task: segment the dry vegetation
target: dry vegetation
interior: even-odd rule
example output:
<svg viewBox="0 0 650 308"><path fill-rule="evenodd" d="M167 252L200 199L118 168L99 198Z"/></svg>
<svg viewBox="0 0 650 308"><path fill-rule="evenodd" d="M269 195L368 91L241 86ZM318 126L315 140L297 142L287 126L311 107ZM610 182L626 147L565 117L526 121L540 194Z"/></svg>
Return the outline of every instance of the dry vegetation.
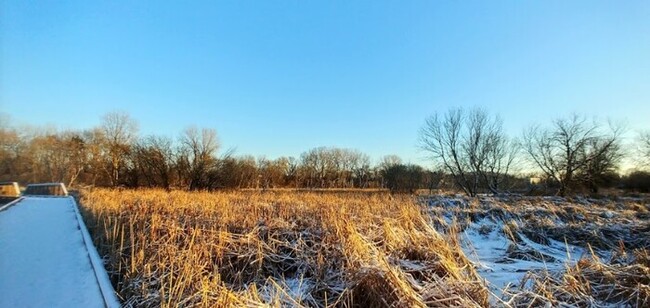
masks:
<svg viewBox="0 0 650 308"><path fill-rule="evenodd" d="M549 264L559 261L542 248L550 247L552 242L579 247L584 251L583 255L573 257L579 261L563 264L558 271L545 270L529 271L522 280L505 289L498 305L509 307L650 307L650 258L648 254L650 249L650 203L645 198L623 198L601 199L546 197L482 197L476 198L440 196L426 199L431 217L447 217L437 223L437 230L453 229L459 233L478 225L488 233L496 226L502 226L500 231L509 239L505 257L499 262L510 263L536 261ZM444 221L455 221L450 225Z"/></svg>
<svg viewBox="0 0 650 308"><path fill-rule="evenodd" d="M567 267L565 271L557 273L544 272L538 273L529 273L522 283L531 287L518 289L511 293L508 303L514 307L564 306L571 307L650 307L650 260L648 256L648 250L643 250L635 250L631 256L624 252L608 262L604 262L597 257L593 256L579 260L576 264ZM623 256L625 259L616 259Z"/></svg>
<svg viewBox="0 0 650 308"><path fill-rule="evenodd" d="M115 287L127 306L296 306L375 307L382 306L405 307L483 307L489 305L489 291L460 248L454 234L443 235L435 230L431 218L412 197L393 197L387 194L256 192L191 193L175 191L170 193L161 190L110 190L98 189L82 194L83 211L100 253L105 256Z"/></svg>
<svg viewBox="0 0 650 308"><path fill-rule="evenodd" d="M442 196L422 198L395 196L380 192L336 192L246 191L213 193L154 190L118 190L96 189L82 194L83 211L100 253L104 256L116 290L127 306L296 307L469 307L606 306L647 307L650 303L650 264L648 254L650 242L650 206L642 200L605 200L546 197L478 197ZM559 264L547 270L532 270L504 289L497 290L483 276L481 266L466 257L465 232L473 228L480 234L499 234L508 239L502 263L532 262ZM583 248L583 255L565 260L543 251L551 242ZM479 235L478 244L484 244Z"/></svg>

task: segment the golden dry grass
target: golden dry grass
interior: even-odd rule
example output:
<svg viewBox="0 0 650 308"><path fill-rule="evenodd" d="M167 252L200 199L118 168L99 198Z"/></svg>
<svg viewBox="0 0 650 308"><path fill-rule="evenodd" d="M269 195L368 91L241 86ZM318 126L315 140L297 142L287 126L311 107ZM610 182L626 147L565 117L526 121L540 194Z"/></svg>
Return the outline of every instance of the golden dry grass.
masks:
<svg viewBox="0 0 650 308"><path fill-rule="evenodd" d="M151 190L115 190L98 189L82 193L82 210L100 253L107 258L107 268L124 303L131 306L162 306L247 307L270 306L367 307L483 307L488 305L488 290L461 250L454 234L442 235L435 230L428 214L411 197L396 197L380 193L369 194L289 192L220 192L216 193Z"/></svg>
<svg viewBox="0 0 650 308"><path fill-rule="evenodd" d="M529 272L522 284L531 286L509 292L508 307L552 307L556 306L577 307L650 307L650 264L647 250L640 249L632 252L633 256L623 250L615 253L610 262L604 262L592 253L591 257L582 259L572 266L567 266L565 271L557 273L542 272L538 273Z"/></svg>

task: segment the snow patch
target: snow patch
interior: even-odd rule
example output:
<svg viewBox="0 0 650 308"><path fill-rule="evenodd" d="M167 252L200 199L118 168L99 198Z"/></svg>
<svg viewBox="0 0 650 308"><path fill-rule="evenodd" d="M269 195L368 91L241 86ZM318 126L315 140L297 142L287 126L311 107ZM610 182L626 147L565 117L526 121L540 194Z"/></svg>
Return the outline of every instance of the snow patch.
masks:
<svg viewBox="0 0 650 308"><path fill-rule="evenodd" d="M487 282L492 292L500 296L504 288L520 283L528 271L538 271L542 270L555 271L562 270L567 263L576 263L585 253L584 249L549 239L549 245L542 245L535 242L520 233L516 233L517 238L522 242L516 242L509 238L503 231L504 223L500 221L495 221L488 217L469 225L461 234L461 245L464 252L476 266L479 273ZM511 252L513 248L539 257L528 259L513 257Z"/></svg>

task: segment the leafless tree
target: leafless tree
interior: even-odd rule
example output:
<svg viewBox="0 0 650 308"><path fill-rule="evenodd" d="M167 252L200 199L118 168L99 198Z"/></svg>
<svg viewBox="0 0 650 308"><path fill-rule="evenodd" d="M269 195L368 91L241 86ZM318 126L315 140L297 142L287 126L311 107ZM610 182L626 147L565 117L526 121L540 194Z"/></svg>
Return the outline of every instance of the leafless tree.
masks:
<svg viewBox="0 0 650 308"><path fill-rule="evenodd" d="M457 185L467 194L471 196L476 195L476 190L472 180L468 174L470 169L469 162L463 154L462 135L464 116L462 109L451 109L443 117L436 113L425 120L425 125L420 131L420 147L429 153L434 162L441 165L452 174Z"/></svg>
<svg viewBox="0 0 650 308"><path fill-rule="evenodd" d="M389 170L393 167L404 164L402 160L398 155L390 154L392 155L386 155L381 158L376 168L375 173L379 179L380 182L379 185L382 188L389 188L389 180L386 176L390 173Z"/></svg>
<svg viewBox="0 0 650 308"><path fill-rule="evenodd" d="M597 193L601 186L611 187L619 177L617 170L620 163L624 155L619 140L614 140L607 138L595 138L591 140L588 148L594 156L586 163L585 167L578 171L577 175L578 181L593 193ZM585 157L592 154L586 153ZM602 151L598 154L595 152Z"/></svg>
<svg viewBox="0 0 650 308"><path fill-rule="evenodd" d="M119 184L121 170L124 166L125 160L129 153L130 148L137 138L138 126L137 122L126 113L122 112L110 112L103 116L100 129L102 131L105 143L104 146L104 153L107 157L108 163L105 169L110 180L111 186L115 186Z"/></svg>
<svg viewBox="0 0 650 308"><path fill-rule="evenodd" d="M93 186L98 185L109 185L111 181L107 178L110 173L106 173L106 164L107 156L104 150L107 144L105 136L103 132L100 128L94 128L82 132L81 135L85 145L87 160L85 171L89 176L85 183Z"/></svg>
<svg viewBox="0 0 650 308"><path fill-rule="evenodd" d="M419 139L420 147L428 153L436 165L450 173L457 185L469 196L475 196L483 183L492 193L498 193L501 177L507 173L516 153L514 145L502 130L502 121L497 117L490 117L488 113L481 109L476 109L466 112L462 109L452 109L443 115L435 114L426 119L425 124L421 129Z"/></svg>
<svg viewBox="0 0 650 308"><path fill-rule="evenodd" d="M426 187L426 171L420 166L412 164L393 164L386 168L381 170L382 177L385 179L385 185L391 192L396 193L398 192L403 193L415 193L418 189Z"/></svg>
<svg viewBox="0 0 650 308"><path fill-rule="evenodd" d="M24 137L20 135L17 131L8 127L0 127L0 181L17 181L27 171L24 165L24 158L25 150L27 147L27 143Z"/></svg>
<svg viewBox="0 0 650 308"><path fill-rule="evenodd" d="M236 176L238 179L236 188L259 188L261 179L256 159L251 155L246 155L235 159L236 165L235 172L232 176Z"/></svg>
<svg viewBox="0 0 650 308"><path fill-rule="evenodd" d="M138 141L133 150L131 156L139 176L145 180L147 186L154 187L161 187L167 189L171 188L175 156L172 139L165 137L151 135Z"/></svg>
<svg viewBox="0 0 650 308"><path fill-rule="evenodd" d="M287 158L282 157L274 160L269 160L265 158L259 158L257 163L257 167L259 171L259 175L260 185L261 188L268 188L281 187L286 185L286 176L289 172L290 164Z"/></svg>
<svg viewBox="0 0 650 308"><path fill-rule="evenodd" d="M299 175L304 182L304 186L324 188L329 187L358 187L360 182L367 182L370 171L369 161L369 157L357 150L353 149L326 147L318 147L305 152L301 155L300 164L298 171Z"/></svg>
<svg viewBox="0 0 650 308"><path fill-rule="evenodd" d="M650 130L644 131L639 133L637 140L638 144L637 150L638 154L638 164L640 164L641 169L648 169L648 165L650 165Z"/></svg>
<svg viewBox="0 0 650 308"><path fill-rule="evenodd" d="M326 186L328 172L329 174L332 167L327 155L327 147L318 147L301 154L301 166L302 176L305 180L308 187L317 187L322 188Z"/></svg>
<svg viewBox="0 0 650 308"><path fill-rule="evenodd" d="M491 192L496 194L503 190L502 181L510 172L513 162L518 155L519 147L518 143L507 136L503 131L503 122L499 116L490 117L487 111L480 109L474 109L469 112L468 119L468 137L464 139L466 154L469 158L472 173L480 178L479 181ZM474 178L476 182L476 176Z"/></svg>
<svg viewBox="0 0 650 308"><path fill-rule="evenodd" d="M110 113L103 117L101 124L91 129L80 131L60 132L54 127L37 128L25 127L16 128L9 125L8 120L0 116L0 179L24 182L61 181L71 186L77 183L98 186L112 186L123 185L131 187L145 186L170 188L175 187L187 187L192 189L239 188L262 187L321 187L325 188L382 187L382 177L377 168L371 166L369 156L355 149L323 147L310 150L304 153L300 160L290 157L282 157L274 160L262 159L257 160L251 156L233 157L230 152L216 156L219 145L215 130L190 128L184 131L177 143L166 137L152 136L141 138L137 137L137 123L124 113ZM398 173L400 181L421 187L420 174L426 174L414 167L414 173ZM384 159L384 164L391 166L402 163L398 156L389 156Z"/></svg>
<svg viewBox="0 0 650 308"><path fill-rule="evenodd" d="M220 146L217 136L216 130L205 128L199 130L195 127L190 127L184 131L180 139L181 147L183 152L187 158L189 183L188 184L190 190L210 188L208 173L216 164L216 153Z"/></svg>
<svg viewBox="0 0 650 308"><path fill-rule="evenodd" d="M36 135L30 140L28 150L22 153L22 158L31 161L31 182L65 182L69 187L73 185L87 164L87 158L85 145L83 140L79 134L74 132L66 132L60 133L54 131Z"/></svg>
<svg viewBox="0 0 650 308"><path fill-rule="evenodd" d="M286 187L290 187L297 188L299 184L299 178L298 180L299 170L299 161L294 157L280 157L278 160L281 164L285 166L284 171L285 169L284 178L284 183Z"/></svg>
<svg viewBox="0 0 650 308"><path fill-rule="evenodd" d="M65 179L68 187L72 187L86 167L89 161L88 149L82 135L77 132L70 131L62 134L62 152L67 156L66 163L67 161L66 175Z"/></svg>
<svg viewBox="0 0 650 308"><path fill-rule="evenodd" d="M398 165L403 163L402 159L399 156L395 155L385 155L380 159L379 168L382 169L386 169L392 166Z"/></svg>
<svg viewBox="0 0 650 308"><path fill-rule="evenodd" d="M588 122L585 117L575 114L567 118L556 119L550 128L543 128L539 126L533 126L526 130L523 135L524 150L532 161L543 171L546 176L559 184L558 195L564 196L581 181L592 181L598 174L615 168L621 156L619 139L622 129L610 125L610 130L606 133L597 122Z"/></svg>
<svg viewBox="0 0 650 308"><path fill-rule="evenodd" d="M369 184L370 178L372 174L372 171L370 163L370 157L366 154L359 151L354 151L351 157L351 171L353 176L354 184L357 188L367 188Z"/></svg>

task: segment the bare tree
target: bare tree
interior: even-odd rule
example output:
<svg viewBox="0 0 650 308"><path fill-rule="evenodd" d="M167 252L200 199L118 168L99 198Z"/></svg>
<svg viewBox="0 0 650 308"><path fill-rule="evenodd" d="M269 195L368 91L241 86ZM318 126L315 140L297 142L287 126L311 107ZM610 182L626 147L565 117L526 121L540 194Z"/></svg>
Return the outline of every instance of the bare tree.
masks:
<svg viewBox="0 0 650 308"><path fill-rule="evenodd" d="M182 150L187 157L189 182L189 189L192 190L210 188L208 173L210 169L214 168L217 161L215 155L220 146L217 136L216 130L205 128L199 130L195 127L191 127L186 129L180 139Z"/></svg>
<svg viewBox="0 0 650 308"><path fill-rule="evenodd" d="M468 136L465 141L466 154L469 158L472 173L479 176L481 183L491 192L496 194L503 190L502 181L509 173L513 162L518 154L519 146L517 142L509 138L503 131L503 122L499 116L490 117L486 111L481 109L475 109L469 112Z"/></svg>
<svg viewBox="0 0 650 308"><path fill-rule="evenodd" d="M23 157L26 153L27 143L24 136L21 136L16 130L5 127L0 127L0 181L18 181L20 176L24 175L27 171L24 165L25 161L25 157Z"/></svg>
<svg viewBox="0 0 650 308"><path fill-rule="evenodd" d="M637 140L638 144L637 150L638 154L638 162L641 166L640 170L641 169L647 169L650 164L650 130L644 131L639 133Z"/></svg>
<svg viewBox="0 0 650 308"><path fill-rule="evenodd" d="M166 137L151 135L138 141L132 152L132 159L139 175L146 181L147 186L154 187L161 187L169 190L172 182L174 163L174 152L172 140Z"/></svg>
<svg viewBox="0 0 650 308"><path fill-rule="evenodd" d="M515 144L503 133L501 120L497 117L490 117L488 113L481 109L474 109L469 112L459 109L451 109L443 116L435 114L426 119L425 124L421 129L419 139L421 148L429 153L437 168L442 168L451 174L457 186L461 188L467 195L474 196L479 192L479 188L483 185L493 193L498 193L501 178L507 173L516 153L511 147Z"/></svg>
<svg viewBox="0 0 650 308"><path fill-rule="evenodd" d="M328 149L325 147L318 147L301 154L301 164L303 172L303 177L305 178L307 187L318 187L322 188L326 187L328 180L327 176L331 173L332 165L330 160L328 157Z"/></svg>
<svg viewBox="0 0 650 308"><path fill-rule="evenodd" d="M619 141L608 138L595 138L591 140L588 148L591 153L585 153L585 158L589 155L594 155L587 162L584 168L578 171L577 176L580 183L584 185L593 193L598 193L600 186L609 187L613 186L615 182L619 180L619 176L617 172L618 167L624 155ZM620 134L617 131L616 135Z"/></svg>
<svg viewBox="0 0 650 308"><path fill-rule="evenodd" d="M105 169L109 178L111 186L115 186L119 184L121 168L124 166L125 158L128 156L130 148L137 138L138 126L137 122L126 113L122 112L110 112L103 116L100 128L105 139L104 149L104 153L107 157L108 163Z"/></svg>
<svg viewBox="0 0 650 308"><path fill-rule="evenodd" d="M28 159L31 163L31 181L63 182L70 186L74 185L77 179L86 166L87 162L86 148L83 140L79 134L74 132L66 132L60 133L54 131L34 136L29 142L29 147L22 154L24 159Z"/></svg>
<svg viewBox="0 0 650 308"><path fill-rule="evenodd" d="M618 141L623 129L610 126L610 132L603 132L601 125L595 122L590 123L582 116L575 114L567 118L562 118L555 120L551 128L542 128L538 126L534 126L525 131L523 135L524 149L532 161L543 171L546 176L554 181L559 185L558 194L564 196L580 182L589 177L591 182L599 173L615 168L621 156ZM579 174L580 178L576 178Z"/></svg>
<svg viewBox="0 0 650 308"><path fill-rule="evenodd" d="M77 132L65 132L62 137L62 152L67 155L66 182L68 187L72 187L86 167L89 161L89 157L87 147L82 135Z"/></svg>
<svg viewBox="0 0 650 308"><path fill-rule="evenodd" d="M357 188L366 188L368 187L371 175L370 157L366 154L362 153L358 151L354 151L351 157L351 170L353 178L354 184Z"/></svg>
<svg viewBox="0 0 650 308"><path fill-rule="evenodd" d="M235 173L229 176L237 178L237 188L258 188L260 184L260 171L258 168L257 163L254 157L250 155L246 155L233 160L235 161Z"/></svg>
<svg viewBox="0 0 650 308"><path fill-rule="evenodd" d="M83 131L81 135L85 145L87 159L87 163L85 169L90 177L86 183L93 186L98 185L106 185L110 184L110 180L108 178L109 173L106 172L106 164L107 156L105 152L106 139L103 132L100 128L95 128L89 130Z"/></svg>
<svg viewBox="0 0 650 308"><path fill-rule="evenodd" d="M297 174L301 177L306 187L318 187L322 188L331 187L352 187L366 185L370 174L370 160L368 156L357 150L353 149L329 147L318 147L302 153Z"/></svg>
<svg viewBox="0 0 650 308"><path fill-rule="evenodd" d="M402 160L398 155L390 154L392 155L386 155L381 158L376 168L375 172L380 181L379 186L382 188L390 188L390 179L386 176L391 173L393 173L388 171L393 167L404 164Z"/></svg>
<svg viewBox="0 0 650 308"><path fill-rule="evenodd" d="M285 185L288 187L292 187L297 188L299 184L299 178L298 180L299 170L299 164L298 160L294 157L282 157L278 159L285 167L284 169L285 171L284 177L285 181Z"/></svg>
<svg viewBox="0 0 650 308"><path fill-rule="evenodd" d="M380 159L379 168L382 169L386 169L392 166L399 165L403 163L402 159L399 156L395 155L385 155Z"/></svg>
<svg viewBox="0 0 650 308"><path fill-rule="evenodd" d="M261 188L271 188L284 186L286 183L286 176L289 172L289 168L291 167L287 158L283 157L273 160L269 160L263 157L260 157L257 162L257 168L259 172L259 183Z"/></svg>
<svg viewBox="0 0 650 308"><path fill-rule="evenodd" d="M472 184L476 182L471 180L468 173L470 168L469 163L463 155L462 140L461 136L464 118L462 109L451 109L442 118L439 114L435 114L426 119L424 127L420 131L420 147L429 153L434 162L443 166L453 177L457 185L468 195L472 196L476 194L475 186Z"/></svg>

